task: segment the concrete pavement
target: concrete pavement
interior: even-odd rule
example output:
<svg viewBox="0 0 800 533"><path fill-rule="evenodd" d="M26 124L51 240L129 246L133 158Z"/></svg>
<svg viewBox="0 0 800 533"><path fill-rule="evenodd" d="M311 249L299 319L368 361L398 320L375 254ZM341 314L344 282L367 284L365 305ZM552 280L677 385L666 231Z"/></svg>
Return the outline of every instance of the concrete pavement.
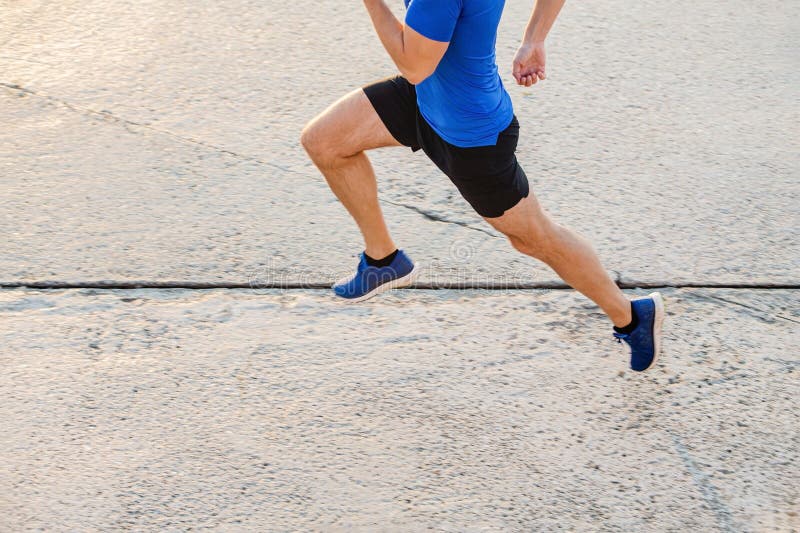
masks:
<svg viewBox="0 0 800 533"><path fill-rule="evenodd" d="M549 80L529 90L510 86L509 65L531 3L508 1L497 54L523 128L518 152L540 201L561 221L591 238L609 269L626 285L751 285L765 290L668 289L665 358L653 372L639 376L625 370L625 357L596 308L571 291L400 291L361 306L343 306L323 290L92 290L100 284L323 285L351 270L360 247L357 231L297 146L301 125L344 92L395 71L372 32L362 6L324 1L192 3L114 0L0 2L0 277L0 297L0 531L324 530L401 531L424 530L799 531L797 377L800 268L800 119L799 4L702 0L685 6L652 1L569 2L549 39ZM472 212L450 184L421 155L398 149L373 154L386 214L397 241L423 264L422 285L551 285L559 280L544 267L517 254ZM63 283L85 288L40 292L23 286Z"/></svg>
<svg viewBox="0 0 800 533"><path fill-rule="evenodd" d="M790 531L797 529L798 391L796 346L800 313L797 291L669 291L665 351L660 367L644 375L627 371L623 349L611 340L605 320L573 291L399 291L361 306L345 306L316 291L51 291L9 290L0 292L0 330L2 454L0 529L5 530L309 530L418 531L430 528L439 530Z"/></svg>

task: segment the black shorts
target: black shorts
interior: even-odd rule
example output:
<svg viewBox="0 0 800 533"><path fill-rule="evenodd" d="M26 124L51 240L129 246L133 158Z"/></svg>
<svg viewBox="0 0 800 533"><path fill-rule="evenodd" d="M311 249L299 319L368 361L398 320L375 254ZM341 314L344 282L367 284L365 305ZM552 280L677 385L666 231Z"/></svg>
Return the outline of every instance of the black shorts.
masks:
<svg viewBox="0 0 800 533"><path fill-rule="evenodd" d="M519 124L516 117L512 118L511 124L501 132L495 145L465 148L452 145L440 137L421 115L417 103L415 87L400 75L365 86L363 90L388 130L397 141L415 151L422 149L426 154L453 182L461 194L481 216L489 218L499 217L529 194L528 180L515 155L519 132Z"/></svg>

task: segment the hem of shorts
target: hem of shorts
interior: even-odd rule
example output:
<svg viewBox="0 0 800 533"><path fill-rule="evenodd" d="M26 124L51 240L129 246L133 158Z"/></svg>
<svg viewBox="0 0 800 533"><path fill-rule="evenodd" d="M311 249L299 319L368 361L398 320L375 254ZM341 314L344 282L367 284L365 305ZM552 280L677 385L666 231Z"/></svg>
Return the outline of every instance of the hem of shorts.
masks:
<svg viewBox="0 0 800 533"><path fill-rule="evenodd" d="M490 219L494 219L502 217L507 212L511 209L515 207L524 199L530 196L530 188L524 193L526 194L521 194L511 205L507 207L502 209L499 214L495 214L496 211L486 214L481 213L478 209L473 206L473 208L478 215L484 218Z"/></svg>

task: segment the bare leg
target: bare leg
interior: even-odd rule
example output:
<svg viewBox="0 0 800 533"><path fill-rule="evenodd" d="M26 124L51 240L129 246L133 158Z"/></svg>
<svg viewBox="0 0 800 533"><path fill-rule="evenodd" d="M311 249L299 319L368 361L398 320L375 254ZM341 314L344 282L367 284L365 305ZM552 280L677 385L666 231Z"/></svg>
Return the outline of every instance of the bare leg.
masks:
<svg viewBox="0 0 800 533"><path fill-rule="evenodd" d="M599 305L617 327L625 327L632 320L630 303L602 266L596 254L589 243L577 234L568 229L553 222L542 209L532 191L528 197L523 199L514 207L498 218L486 218L487 222L507 236L514 247L521 252L544 262L554 270L564 281Z"/></svg>
<svg viewBox="0 0 800 533"><path fill-rule="evenodd" d="M314 163L324 175L331 189L355 220L364 238L366 253L373 258L381 258L393 252L396 248L385 223L378 200L377 185L374 172L365 150L388 146L400 146L386 128L362 90L358 89L345 96L311 121L303 130L301 142Z"/></svg>

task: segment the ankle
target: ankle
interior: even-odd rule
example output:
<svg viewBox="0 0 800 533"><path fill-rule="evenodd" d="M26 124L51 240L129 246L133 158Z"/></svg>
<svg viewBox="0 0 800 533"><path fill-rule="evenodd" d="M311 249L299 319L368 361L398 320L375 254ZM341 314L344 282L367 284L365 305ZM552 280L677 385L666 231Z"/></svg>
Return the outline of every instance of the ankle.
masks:
<svg viewBox="0 0 800 533"><path fill-rule="evenodd" d="M638 319L633 308L633 302L628 302L628 311L627 316L630 318L619 317L618 321L614 321L614 330L619 333L631 333L638 325Z"/></svg>
<svg viewBox="0 0 800 533"><path fill-rule="evenodd" d="M365 256L368 266L380 267L378 268L389 266L393 262L399 251L400 250L396 249L394 251L386 255L377 257L369 255L365 250Z"/></svg>
<svg viewBox="0 0 800 533"><path fill-rule="evenodd" d="M377 246L367 246L364 251L365 255L370 258L375 260L379 260L388 256L396 252L398 248L393 242L389 242L388 246L384 244Z"/></svg>

